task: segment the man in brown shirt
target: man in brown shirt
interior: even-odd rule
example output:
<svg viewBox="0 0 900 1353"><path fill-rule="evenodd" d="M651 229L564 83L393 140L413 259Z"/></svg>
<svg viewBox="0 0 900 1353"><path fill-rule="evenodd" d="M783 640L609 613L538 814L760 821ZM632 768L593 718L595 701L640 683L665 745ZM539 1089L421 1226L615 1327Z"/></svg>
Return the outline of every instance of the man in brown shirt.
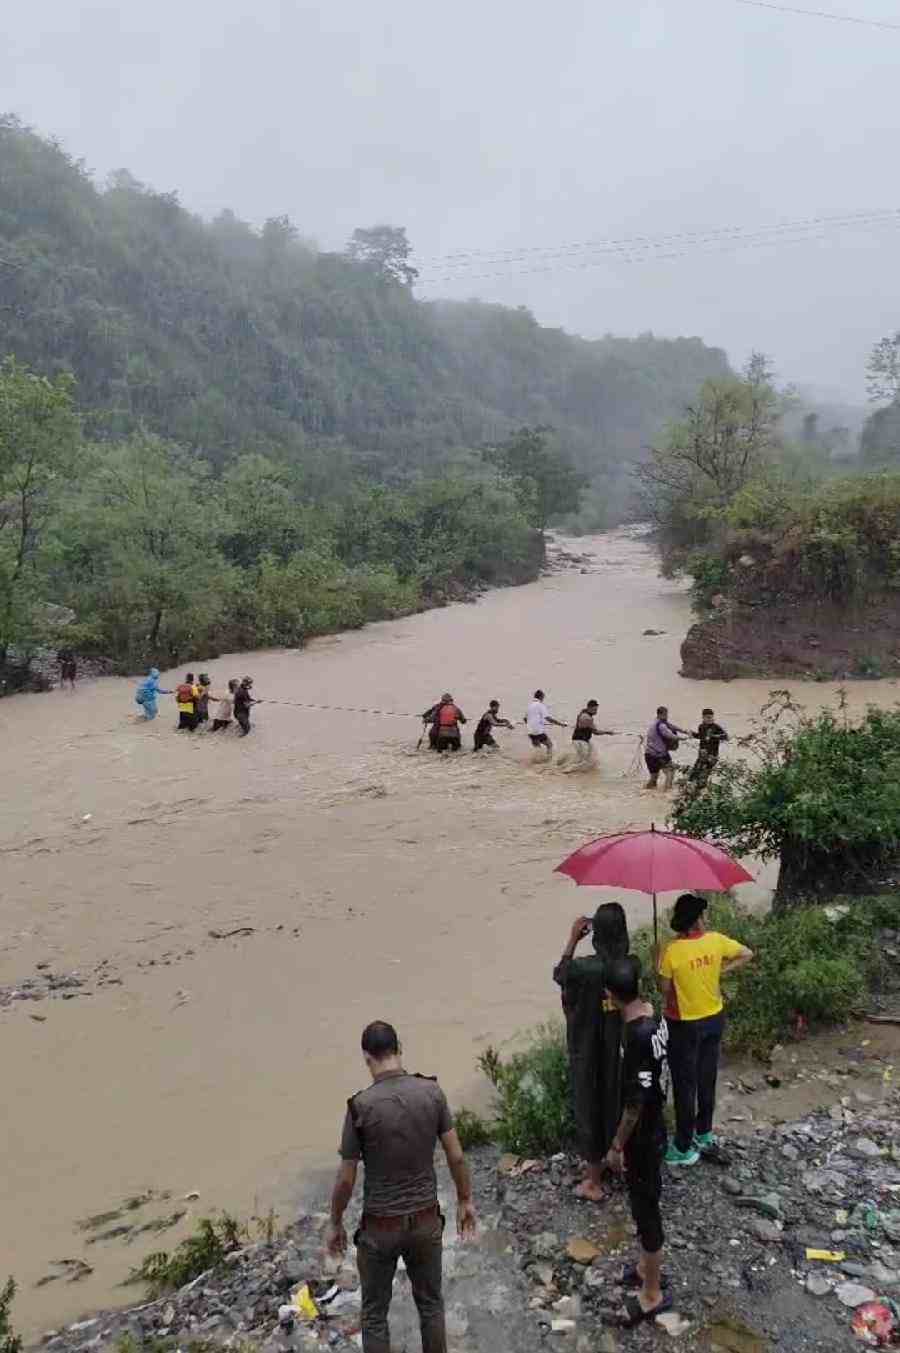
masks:
<svg viewBox="0 0 900 1353"><path fill-rule="evenodd" d="M402 1065L398 1037L393 1026L378 1020L362 1031L362 1052L374 1083L349 1099L340 1148L341 1162L333 1192L327 1246L333 1256L344 1254L348 1242L342 1219L354 1189L359 1161L365 1164L363 1214L355 1239L362 1294L362 1333L364 1353L390 1353L388 1315L398 1258L404 1260L419 1315L423 1353L447 1353L442 1288L442 1238L444 1219L438 1206L434 1154L439 1139L457 1190L457 1229L463 1238L474 1233L475 1219L469 1172L445 1096L434 1079L406 1073Z"/></svg>

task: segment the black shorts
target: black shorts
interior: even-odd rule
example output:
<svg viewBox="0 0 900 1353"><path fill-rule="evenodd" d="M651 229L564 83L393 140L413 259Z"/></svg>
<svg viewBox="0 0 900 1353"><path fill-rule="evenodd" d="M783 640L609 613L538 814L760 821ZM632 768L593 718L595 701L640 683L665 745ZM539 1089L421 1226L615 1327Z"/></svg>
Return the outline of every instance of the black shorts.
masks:
<svg viewBox="0 0 900 1353"><path fill-rule="evenodd" d="M457 730L455 733L449 734L442 732L439 733L436 746L438 752L451 751L459 751L461 748L461 735Z"/></svg>
<svg viewBox="0 0 900 1353"><path fill-rule="evenodd" d="M645 755L645 761L648 771L651 775L657 775L662 770L673 764L671 754L667 753L660 755L647 752Z"/></svg>
<svg viewBox="0 0 900 1353"><path fill-rule="evenodd" d="M537 735L529 734L530 740L533 746L537 747L541 746L546 747L550 747L550 741L547 733Z"/></svg>
<svg viewBox="0 0 900 1353"><path fill-rule="evenodd" d="M638 1136L630 1139L625 1148L625 1177L631 1210L642 1249L648 1253L655 1253L663 1247L664 1237L660 1207L662 1180L662 1164L666 1146L665 1130L650 1138Z"/></svg>
<svg viewBox="0 0 900 1353"><path fill-rule="evenodd" d="M480 734L476 733L474 738L473 747L475 751L482 749L483 747L496 748L498 744L491 733Z"/></svg>

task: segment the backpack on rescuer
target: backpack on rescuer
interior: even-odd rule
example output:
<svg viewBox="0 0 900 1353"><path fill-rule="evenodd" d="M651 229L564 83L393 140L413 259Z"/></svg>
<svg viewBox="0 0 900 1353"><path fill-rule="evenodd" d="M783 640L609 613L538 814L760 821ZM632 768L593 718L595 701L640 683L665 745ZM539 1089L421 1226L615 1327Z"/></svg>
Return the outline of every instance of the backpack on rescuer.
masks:
<svg viewBox="0 0 900 1353"><path fill-rule="evenodd" d="M441 706L438 712L437 722L440 727L450 727L457 724L459 716L459 711L454 703L446 703Z"/></svg>
<svg viewBox="0 0 900 1353"><path fill-rule="evenodd" d="M195 698L193 686L189 683L181 683L176 690L176 696L179 704L188 704L193 702Z"/></svg>

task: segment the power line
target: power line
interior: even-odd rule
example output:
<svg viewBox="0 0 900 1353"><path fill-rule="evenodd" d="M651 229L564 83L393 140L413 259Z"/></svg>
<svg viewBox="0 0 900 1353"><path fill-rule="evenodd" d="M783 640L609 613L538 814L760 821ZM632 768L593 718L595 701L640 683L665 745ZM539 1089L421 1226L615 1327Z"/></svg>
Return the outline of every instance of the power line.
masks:
<svg viewBox="0 0 900 1353"><path fill-rule="evenodd" d="M779 244L804 243L810 239L821 238L828 225L833 228L900 226L900 209L867 217L855 217L829 222L820 222L812 229L799 230L796 226L779 230L769 229L757 232L737 232L724 236L706 236L674 249L625 247L617 246L598 251L599 256L572 262L553 262L522 268L503 268L479 273L462 270L438 275L424 274L420 285L427 290L440 283L469 282L491 279L510 279L531 274L586 270L598 267L607 262L634 264L674 260L692 255L770 247Z"/></svg>
<svg viewBox="0 0 900 1353"><path fill-rule="evenodd" d="M837 22L851 23L896 31L900 31L900 24L858 16L803 9L774 3L770 0L735 0L736 3L790 14L821 18Z"/></svg>
<svg viewBox="0 0 900 1353"><path fill-rule="evenodd" d="M828 228L895 220L900 213L900 209L882 208L803 218L761 226L732 225L663 235L639 235L608 239L596 239L551 246L526 247L504 251L475 249L418 261L420 273L423 277L465 272L469 268L495 264L504 265L594 253L608 254L646 252L674 245L702 244L723 239L759 238L764 235L777 235L819 227Z"/></svg>

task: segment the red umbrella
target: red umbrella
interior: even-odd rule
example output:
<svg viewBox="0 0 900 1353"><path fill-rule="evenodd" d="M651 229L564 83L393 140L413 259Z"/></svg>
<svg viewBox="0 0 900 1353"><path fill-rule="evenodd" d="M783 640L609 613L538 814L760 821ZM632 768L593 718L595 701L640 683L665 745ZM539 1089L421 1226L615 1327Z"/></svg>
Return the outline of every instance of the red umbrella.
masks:
<svg viewBox="0 0 900 1353"><path fill-rule="evenodd" d="M654 935L658 938L656 893L681 889L722 891L735 884L752 880L752 876L722 849L706 841L668 832L658 832L653 825L649 831L620 833L598 838L581 847L560 864L555 870L570 876L578 885L620 887L653 895Z"/></svg>

